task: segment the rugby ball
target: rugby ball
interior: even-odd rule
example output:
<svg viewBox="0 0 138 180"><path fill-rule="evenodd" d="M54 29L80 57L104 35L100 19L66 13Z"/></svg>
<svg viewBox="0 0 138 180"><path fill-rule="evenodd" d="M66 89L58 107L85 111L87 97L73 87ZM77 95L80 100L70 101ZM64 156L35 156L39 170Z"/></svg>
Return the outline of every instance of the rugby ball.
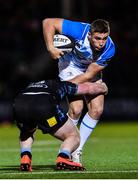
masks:
<svg viewBox="0 0 138 180"><path fill-rule="evenodd" d="M55 47L62 50L63 52L67 52L67 53L72 51L74 47L74 41L70 38L67 36L60 34L55 34L54 36L54 40L53 41L54 47Z"/></svg>

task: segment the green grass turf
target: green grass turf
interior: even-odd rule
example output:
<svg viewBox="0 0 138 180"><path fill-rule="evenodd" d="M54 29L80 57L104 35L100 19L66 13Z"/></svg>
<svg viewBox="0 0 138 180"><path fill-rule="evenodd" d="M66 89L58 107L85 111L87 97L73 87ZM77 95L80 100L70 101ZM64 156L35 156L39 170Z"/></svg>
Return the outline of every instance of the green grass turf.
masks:
<svg viewBox="0 0 138 180"><path fill-rule="evenodd" d="M72 179L99 179L128 178L134 179L138 178L138 123L134 122L126 123L127 122L117 123L105 123L101 122L94 131L90 138L85 146L83 154L83 161L85 166L87 170L85 172L69 171L55 171L55 162L57 153L60 145L60 141L48 135L42 135L41 131L37 131L36 135L36 139L33 146L33 172L20 172L19 169L20 159L20 155L18 139L18 135L19 131L15 126L11 127L1 127L0 130L0 178L9 179Z"/></svg>

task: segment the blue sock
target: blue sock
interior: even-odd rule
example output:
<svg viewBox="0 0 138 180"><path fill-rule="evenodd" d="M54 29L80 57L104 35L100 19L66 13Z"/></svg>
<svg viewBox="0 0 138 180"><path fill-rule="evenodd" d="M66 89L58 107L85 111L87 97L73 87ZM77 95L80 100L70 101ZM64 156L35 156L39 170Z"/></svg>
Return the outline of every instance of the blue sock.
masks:
<svg viewBox="0 0 138 180"><path fill-rule="evenodd" d="M21 159L24 155L28 155L30 159L32 159L31 148L21 148L21 155L20 153L21 157Z"/></svg>
<svg viewBox="0 0 138 180"><path fill-rule="evenodd" d="M20 152L22 153L26 152L26 151L31 153L31 148L21 148Z"/></svg>
<svg viewBox="0 0 138 180"><path fill-rule="evenodd" d="M57 155L62 157L65 158L70 158L71 160L71 155L69 151L65 150L60 150L59 154Z"/></svg>

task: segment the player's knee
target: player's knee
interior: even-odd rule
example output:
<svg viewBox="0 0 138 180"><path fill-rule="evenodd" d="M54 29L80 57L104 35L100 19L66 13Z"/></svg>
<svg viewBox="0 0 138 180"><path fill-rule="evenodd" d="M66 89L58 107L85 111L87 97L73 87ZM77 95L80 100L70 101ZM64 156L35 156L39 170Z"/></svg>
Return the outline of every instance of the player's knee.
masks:
<svg viewBox="0 0 138 180"><path fill-rule="evenodd" d="M73 107L70 107L69 112L68 113L70 117L74 119L78 119L79 118L81 114L83 109L83 105L81 104L78 105Z"/></svg>
<svg viewBox="0 0 138 180"><path fill-rule="evenodd" d="M103 112L103 107L99 107L97 108L92 108L89 112L90 115L95 119L99 119L101 116Z"/></svg>

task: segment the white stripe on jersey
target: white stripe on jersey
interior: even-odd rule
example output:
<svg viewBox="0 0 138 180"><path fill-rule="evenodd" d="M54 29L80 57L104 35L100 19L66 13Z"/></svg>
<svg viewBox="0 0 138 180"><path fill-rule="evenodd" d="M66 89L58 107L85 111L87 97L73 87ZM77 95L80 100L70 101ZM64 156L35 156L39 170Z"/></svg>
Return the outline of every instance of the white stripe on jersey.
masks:
<svg viewBox="0 0 138 180"><path fill-rule="evenodd" d="M51 94L47 92L27 92L22 94L28 95L32 95L45 94Z"/></svg>

